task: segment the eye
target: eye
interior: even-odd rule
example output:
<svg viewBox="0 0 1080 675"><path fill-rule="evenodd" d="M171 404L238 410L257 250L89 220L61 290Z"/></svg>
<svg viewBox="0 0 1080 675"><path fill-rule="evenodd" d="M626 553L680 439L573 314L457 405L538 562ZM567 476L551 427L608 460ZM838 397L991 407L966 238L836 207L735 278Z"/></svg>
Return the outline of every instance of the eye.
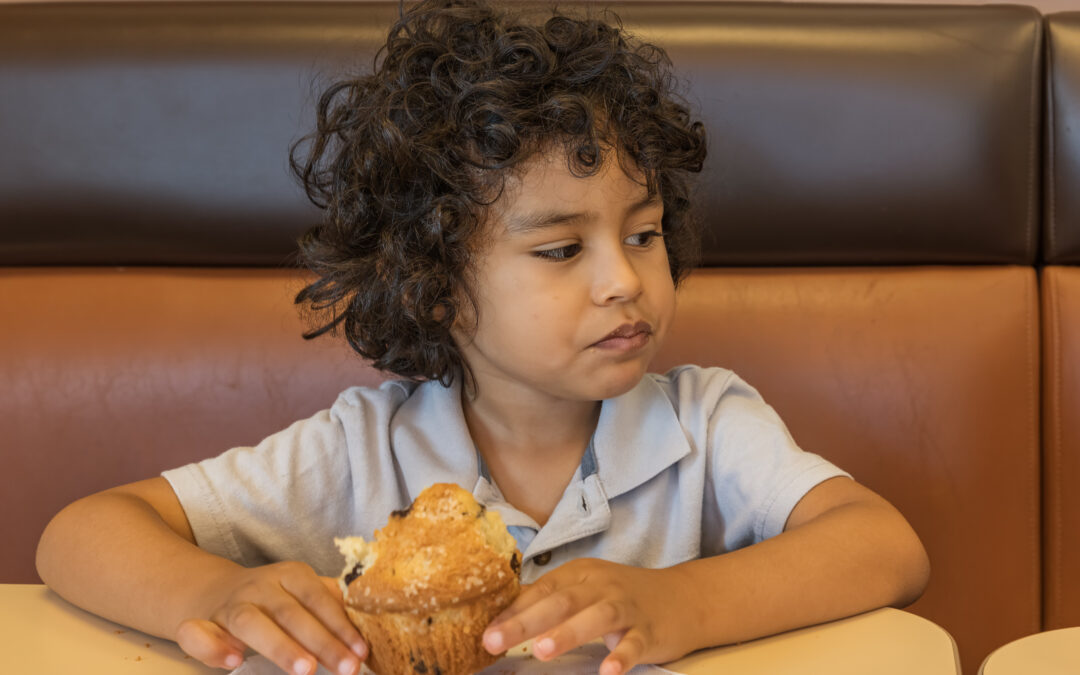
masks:
<svg viewBox="0 0 1080 675"><path fill-rule="evenodd" d="M626 242L633 246L644 248L648 248L654 241L663 237L663 233L656 230L652 230L648 231L645 231L634 234L627 238Z"/></svg>
<svg viewBox="0 0 1080 675"><path fill-rule="evenodd" d="M576 243L557 248L551 249L533 251L532 254L536 257L546 260L559 261L569 260L578 254L581 249L581 245Z"/></svg>

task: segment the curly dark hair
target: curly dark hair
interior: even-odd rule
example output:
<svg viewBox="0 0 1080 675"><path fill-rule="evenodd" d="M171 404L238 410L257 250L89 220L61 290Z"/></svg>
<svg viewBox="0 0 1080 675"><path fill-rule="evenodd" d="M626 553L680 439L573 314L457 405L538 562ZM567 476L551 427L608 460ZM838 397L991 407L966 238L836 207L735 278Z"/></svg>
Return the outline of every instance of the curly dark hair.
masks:
<svg viewBox="0 0 1080 675"><path fill-rule="evenodd" d="M477 307L470 277L471 261L483 240L484 211L501 194L507 178L535 153L557 148L565 152L570 170L580 177L594 174L610 154L643 173L649 195L661 194L664 207L663 228L672 277L677 285L697 261L699 226L689 213L689 172L700 172L706 153L704 124L693 120L677 92L669 58L661 48L633 39L614 15L573 17L555 9L544 19L533 22L480 0L427 0L402 13L376 57L373 74L337 81L322 94L317 107L317 129L291 147L291 165L313 203L325 210L325 219L300 239L301 261L318 276L295 297L319 322L305 337L311 338L342 327L350 345L377 368L414 380L436 379L446 384L469 371L450 332L465 303Z"/></svg>

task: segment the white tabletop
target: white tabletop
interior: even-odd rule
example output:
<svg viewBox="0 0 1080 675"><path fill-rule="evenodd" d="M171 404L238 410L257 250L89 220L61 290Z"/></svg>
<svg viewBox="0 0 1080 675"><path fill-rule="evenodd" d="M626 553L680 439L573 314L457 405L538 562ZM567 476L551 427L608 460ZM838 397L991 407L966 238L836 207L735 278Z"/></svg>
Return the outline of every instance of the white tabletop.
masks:
<svg viewBox="0 0 1080 675"><path fill-rule="evenodd" d="M1034 634L1011 642L991 653L984 661L979 671L980 675L1077 675L1080 671L1080 627L1073 627Z"/></svg>
<svg viewBox="0 0 1080 675"><path fill-rule="evenodd" d="M664 666L668 670L689 675L736 673L740 675L911 675L959 675L957 648L949 633L932 622L901 610L883 609L847 619L734 646L705 650ZM9 647L5 650L3 672L58 675L77 673L81 675L207 675L224 671L208 668L185 656L174 643L119 626L72 606L41 585L0 585L0 634ZM499 664L508 672L533 671L538 663L519 654Z"/></svg>

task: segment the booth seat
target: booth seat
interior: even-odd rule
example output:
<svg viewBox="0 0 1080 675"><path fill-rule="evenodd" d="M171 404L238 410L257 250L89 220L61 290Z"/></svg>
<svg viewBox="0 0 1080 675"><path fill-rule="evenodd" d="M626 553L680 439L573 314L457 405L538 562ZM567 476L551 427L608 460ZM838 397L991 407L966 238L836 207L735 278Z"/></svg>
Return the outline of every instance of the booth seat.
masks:
<svg viewBox="0 0 1080 675"><path fill-rule="evenodd" d="M1080 623L1080 422L1080 193L1080 13L1043 16L1028 6L618 2L610 5L629 29L668 48L691 106L707 124L711 152L694 194L706 231L703 263L679 290L677 323L654 366L658 372L683 362L730 367L762 391L803 447L832 459L899 507L924 540L934 569L925 595L909 609L945 627L956 638L967 673L996 647L1045 628ZM291 300L308 277L294 266L296 237L319 217L287 173L288 146L310 128L316 94L337 72L367 69L397 8L394 2L157 2L0 4L0 450L0 524L5 537L0 582L37 582L33 548L48 519L67 503L92 492L248 444L330 405L345 386L375 384L387 378L332 338L302 340L303 322Z"/></svg>

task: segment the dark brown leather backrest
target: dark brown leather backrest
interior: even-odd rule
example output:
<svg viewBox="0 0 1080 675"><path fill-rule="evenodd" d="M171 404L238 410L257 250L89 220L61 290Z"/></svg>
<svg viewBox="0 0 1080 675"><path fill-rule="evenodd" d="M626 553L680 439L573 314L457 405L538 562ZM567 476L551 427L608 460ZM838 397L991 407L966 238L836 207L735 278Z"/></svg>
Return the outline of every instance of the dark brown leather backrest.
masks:
<svg viewBox="0 0 1080 675"><path fill-rule="evenodd" d="M1047 72L1046 171L1046 214L1043 240L1045 262L1053 264L1080 264L1080 11L1049 15L1046 20Z"/></svg>
<svg viewBox="0 0 1080 675"><path fill-rule="evenodd" d="M1038 161L1041 51L1038 15L1031 8L998 6L982 8L748 3L673 10L658 8L645 34L661 40L692 86L691 100L704 111L711 137L708 176L698 199L710 224L704 261L709 265L1015 263L1034 262L1038 228Z"/></svg>
<svg viewBox="0 0 1080 675"><path fill-rule="evenodd" d="M1040 88L1040 18L1032 8L1009 6L969 7L642 2L610 5L631 29L666 46L708 128L712 146L697 203L711 225L704 258L709 265L993 263L1033 263L1037 240ZM125 2L0 6L0 148L0 264L154 264L281 265L293 252L295 236L318 217L287 173L287 148L309 129L319 85L339 72L366 68L396 11L395 2L333 3L304 2L216 3Z"/></svg>
<svg viewBox="0 0 1080 675"><path fill-rule="evenodd" d="M1034 9L1014 6L832 5L643 2L612 6L631 29L666 46L710 132L710 155L695 194L708 230L705 262L680 293L679 323L655 368L688 361L733 368L774 403L804 447L832 458L901 507L926 542L935 568L930 589L914 608L955 635L969 671L995 646L1039 629L1038 319L1034 269L1039 216L1042 23ZM259 438L330 403L345 384L371 384L382 378L332 342L304 343L291 298L300 278L287 268L297 235L318 217L287 174L287 147L308 129L319 84L340 68L364 69L396 10L391 2L130 3L0 5L0 266L0 377L0 453L13 470L0 477L0 511L12 554L0 560L0 581L32 581L32 547L48 516L75 497Z"/></svg>

